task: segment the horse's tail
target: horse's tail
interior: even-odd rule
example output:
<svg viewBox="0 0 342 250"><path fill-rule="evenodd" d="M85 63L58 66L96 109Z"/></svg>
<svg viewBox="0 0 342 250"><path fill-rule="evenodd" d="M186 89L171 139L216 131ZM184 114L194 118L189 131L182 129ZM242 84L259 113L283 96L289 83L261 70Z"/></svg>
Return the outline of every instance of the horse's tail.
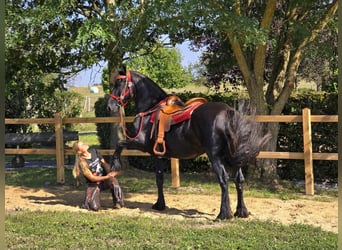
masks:
<svg viewBox="0 0 342 250"><path fill-rule="evenodd" d="M254 115L247 117L240 112L236 110L228 110L228 114L229 120L228 125L226 129L226 134L228 138L228 145L230 153L230 162L233 166L237 167L241 167L247 164L250 160L255 158L259 153L264 145L268 142L271 137L271 133L264 131L262 124L256 122Z"/></svg>

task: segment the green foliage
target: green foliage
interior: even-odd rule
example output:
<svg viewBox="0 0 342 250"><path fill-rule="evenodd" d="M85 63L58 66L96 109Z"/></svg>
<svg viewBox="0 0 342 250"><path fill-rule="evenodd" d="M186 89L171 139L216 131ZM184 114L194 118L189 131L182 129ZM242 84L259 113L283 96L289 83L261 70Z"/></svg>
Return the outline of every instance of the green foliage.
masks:
<svg viewBox="0 0 342 250"><path fill-rule="evenodd" d="M302 109L306 107L310 108L312 115L336 115L337 111L338 93L313 92L304 92L292 96L282 112L287 115L293 114L298 115L302 115ZM312 134L313 152L328 153L337 153L338 138L337 135L338 123L312 123ZM277 151L296 152L303 152L303 148L302 123L280 123ZM278 160L279 166L278 173L281 178L290 180L295 179L304 179L304 169L302 160ZM337 161L314 161L314 176L316 181L337 181L338 172Z"/></svg>
<svg viewBox="0 0 342 250"><path fill-rule="evenodd" d="M127 62L128 69L137 71L143 73L156 82L158 82L158 85L165 88L178 88L183 87L188 84L191 80L191 75L182 68L181 61L181 56L178 50L173 48L158 48L153 54L149 54L145 55L144 51L139 51L139 53L143 55L135 58L131 55L131 60Z"/></svg>
<svg viewBox="0 0 342 250"><path fill-rule="evenodd" d="M125 53L138 51L142 48L151 48L160 34L155 32L156 28L150 29L154 17L148 9L144 10L145 5L135 1L131 2L123 1L109 6L107 1L101 1L96 3L85 1L66 1L62 0L52 1L14 1L6 0L6 42L5 51L6 73L6 117L27 118L33 117L27 110L27 105L33 105L39 101L40 106L47 99L38 100L46 94L52 96L57 89L62 90L67 77L102 60L107 60L111 66L116 63L121 63ZM42 84L47 84L42 79L50 74L54 74L55 81L44 88ZM29 129L26 125L11 129L16 131ZM36 108L31 108L31 112L37 112ZM35 98L35 102L30 102L30 98Z"/></svg>
<svg viewBox="0 0 342 250"><path fill-rule="evenodd" d="M96 124L97 132L97 136L98 136L101 148L110 148L110 142L111 128L110 124L106 123L98 123ZM100 98L96 101L94 106L95 110L95 116L98 117L107 117L109 116L109 112L107 110L108 97L107 94L104 98Z"/></svg>
<svg viewBox="0 0 342 250"><path fill-rule="evenodd" d="M215 75L221 70L225 71L228 67L220 67L233 57L229 47L225 50L227 43L227 37L239 42L244 51L247 64L253 65L253 55L257 46L267 44L269 57L266 65L279 65L273 61L282 61L275 57L282 48L284 37L294 37L294 45L298 45L316 26L330 5L321 0L314 4L307 1L294 4L285 2L277 5L271 33L259 26L266 7L266 2L258 5L251 3L239 6L232 1L173 1L167 0L162 3L141 1L71 1L67 0L47 1L6 1L6 82L16 86L20 79L24 79L25 84L32 84L38 80L34 77L52 73L59 74L59 79L63 79L70 73L75 73L96 63L103 60L108 61L109 69L107 74L111 71L125 59L131 59L142 52L146 54L152 54L156 47L161 45L160 39L167 34L168 39L164 42L173 45L189 39L200 48L208 45L209 52L221 62L208 64L213 71L208 73ZM153 70L149 74L152 78L161 80L160 85L171 86L183 86L191 79L185 74L178 74L179 69L177 65L172 63L173 68L167 67L163 64L156 65L164 75ZM324 34L334 31L332 35L336 34L336 17ZM162 57L168 58L171 53L157 52L153 56L164 53ZM222 53L217 53L217 46L226 42L225 46L220 46ZM297 14L290 16L285 15L293 11ZM20 106L19 113L24 112L25 108ZM274 72L280 72L279 68L274 68ZM323 43L331 40L321 39ZM211 39L214 43L205 43ZM327 48L335 47L328 44ZM167 74L168 69L173 74ZM294 32L287 36L287 32Z"/></svg>
<svg viewBox="0 0 342 250"><path fill-rule="evenodd" d="M109 71L107 67L105 68L103 68L103 73L101 77L101 83L105 94L110 94L110 88L111 88L109 80L109 74L110 76Z"/></svg>
<svg viewBox="0 0 342 250"><path fill-rule="evenodd" d="M54 112L61 111L64 117L68 117L80 114L79 102L82 100L79 95L63 92L67 74L67 69L74 66L75 58L74 49L71 45L77 30L77 24L66 18L69 5L63 1L47 1L43 2L39 1L6 1L6 35L5 58L6 66L5 107L6 117L13 118L53 117ZM16 132L17 131L26 132L29 128L25 125L21 126L7 126L6 131ZM48 126L40 126L44 130L48 129Z"/></svg>
<svg viewBox="0 0 342 250"><path fill-rule="evenodd" d="M45 94L44 96L40 96L40 98L37 98L37 103L42 103L37 111L37 116L41 118L49 118L53 117L57 112L61 112L61 116L64 118L77 117L82 113L83 96L78 93L74 92L64 91L56 91L52 97ZM50 125L38 124L39 128L43 131L51 130L54 131L54 125ZM62 126L67 130L71 130L73 128L73 124L66 124Z"/></svg>
<svg viewBox="0 0 342 250"><path fill-rule="evenodd" d="M53 118L56 112L61 112L62 117L68 118L69 117L76 117L81 113L83 98L79 93L60 90L61 81L54 74L49 74L44 77L40 76L33 82L27 82L22 79L17 82L13 81L5 85L5 114L6 118L31 118L35 117L44 118ZM6 125L6 132L28 132L29 128L27 125ZM39 124L39 128L43 131L54 131L53 125ZM67 124L63 127L68 130L72 129L72 124Z"/></svg>
<svg viewBox="0 0 342 250"><path fill-rule="evenodd" d="M252 1L242 3L234 1L196 1L188 0L169 4L174 8L181 9L182 15L176 15L173 20L169 20L168 26L170 37L178 41L183 38L189 38L194 49L206 49L201 57L201 61L206 67L205 75L209 80L208 84L217 87L226 81L235 84L243 84L248 88L251 101L256 107L258 113L280 113L289 96L286 81L291 83L297 80L291 76L299 76L305 79L313 79L322 81L322 90L334 89L337 81L332 79L332 73L337 67L337 1L325 2L327 1L276 2L267 1L256 3ZM264 90L267 85L268 89L264 94ZM303 61L303 67L299 67Z"/></svg>

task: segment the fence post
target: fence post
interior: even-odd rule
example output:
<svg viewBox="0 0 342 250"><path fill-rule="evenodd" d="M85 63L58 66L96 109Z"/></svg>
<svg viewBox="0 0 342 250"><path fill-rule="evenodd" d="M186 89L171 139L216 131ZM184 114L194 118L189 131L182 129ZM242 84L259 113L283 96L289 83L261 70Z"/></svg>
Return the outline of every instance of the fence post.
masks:
<svg viewBox="0 0 342 250"><path fill-rule="evenodd" d="M173 158L171 158L171 176L172 182L171 186L174 187L179 187L180 185L179 167L179 159Z"/></svg>
<svg viewBox="0 0 342 250"><path fill-rule="evenodd" d="M64 163L64 147L63 134L62 117L60 112L59 112L55 114L55 126L56 146L56 158L57 178L57 183L64 184L65 182Z"/></svg>
<svg viewBox="0 0 342 250"><path fill-rule="evenodd" d="M312 144L311 122L311 112L309 108L305 108L302 110L303 120L302 122L303 126L303 130L304 156L305 178L305 190L307 195L314 195L314 184L313 165Z"/></svg>

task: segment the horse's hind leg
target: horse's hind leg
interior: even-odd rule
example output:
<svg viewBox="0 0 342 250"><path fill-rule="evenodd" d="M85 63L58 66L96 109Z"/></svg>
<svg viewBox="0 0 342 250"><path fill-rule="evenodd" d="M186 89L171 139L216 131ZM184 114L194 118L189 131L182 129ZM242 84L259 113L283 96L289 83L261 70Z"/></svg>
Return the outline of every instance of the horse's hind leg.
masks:
<svg viewBox="0 0 342 250"><path fill-rule="evenodd" d="M244 202L243 195L243 189L242 184L245 180L241 169L240 167L236 174L235 180L234 180L237 193L237 209L234 215L236 217L247 218L249 215L249 213Z"/></svg>
<svg viewBox="0 0 342 250"><path fill-rule="evenodd" d="M166 206L163 192L164 173L164 167L166 159L161 158L156 156L155 161L156 180L156 182L158 190L158 197L157 201L152 207L153 209L158 210L164 210Z"/></svg>

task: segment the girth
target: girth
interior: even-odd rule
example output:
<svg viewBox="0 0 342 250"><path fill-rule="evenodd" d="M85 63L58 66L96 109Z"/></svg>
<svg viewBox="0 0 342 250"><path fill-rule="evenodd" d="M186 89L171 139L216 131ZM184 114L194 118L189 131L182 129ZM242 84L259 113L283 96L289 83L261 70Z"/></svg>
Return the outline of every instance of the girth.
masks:
<svg viewBox="0 0 342 250"><path fill-rule="evenodd" d="M155 131L155 127L158 122L157 140L156 140L153 149L155 155L161 156L165 155L166 151L165 141L164 138L165 132L168 132L173 124L176 124L184 121L190 119L193 111L202 104L208 101L204 98L194 98L190 99L184 104L179 97L175 96L170 96L165 102L161 104L159 109L153 114L151 118L151 122L153 122L153 125L151 133L151 139Z"/></svg>

